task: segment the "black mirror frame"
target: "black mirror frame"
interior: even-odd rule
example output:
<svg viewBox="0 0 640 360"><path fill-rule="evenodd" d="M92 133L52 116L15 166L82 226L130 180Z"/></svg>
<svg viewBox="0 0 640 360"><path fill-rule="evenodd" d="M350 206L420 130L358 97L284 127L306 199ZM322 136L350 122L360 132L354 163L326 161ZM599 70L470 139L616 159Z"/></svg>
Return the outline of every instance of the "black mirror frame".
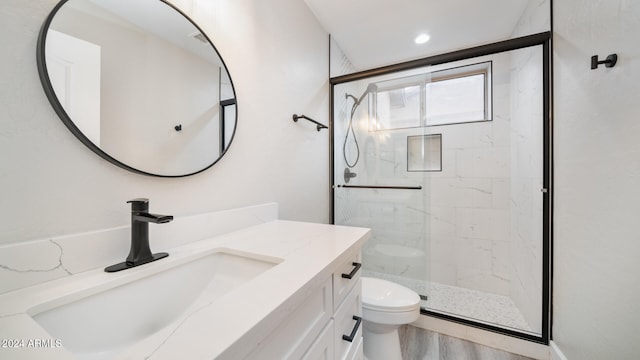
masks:
<svg viewBox="0 0 640 360"><path fill-rule="evenodd" d="M233 101L236 106L235 120L235 124L232 135L226 147L215 160L209 165L199 170L190 173L178 175L163 175L146 172L130 166L116 159L101 149L88 139L76 125L67 113L57 97L50 80L45 57L45 47L47 32L56 14L68 0L61 0L52 10L41 27L37 40L36 55L38 73L45 93L54 110L68 129L87 147L102 158L115 165L121 168L132 172L138 174L156 177L173 178L179 178L194 175L202 172L208 169L220 161L227 152L235 136L237 127L238 117L237 98L234 84L227 66L219 52L213 43L203 30L189 17L183 12L173 5L164 0L157 0L168 6L181 15L195 27L203 36L211 46L218 56L228 74L233 93ZM221 102L228 101L223 99Z"/></svg>

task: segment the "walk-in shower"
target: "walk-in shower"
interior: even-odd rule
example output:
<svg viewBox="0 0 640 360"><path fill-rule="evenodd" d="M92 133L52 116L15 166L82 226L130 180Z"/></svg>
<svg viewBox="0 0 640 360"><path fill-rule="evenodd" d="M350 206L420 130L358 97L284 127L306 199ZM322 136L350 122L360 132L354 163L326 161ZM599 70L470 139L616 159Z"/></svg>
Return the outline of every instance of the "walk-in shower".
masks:
<svg viewBox="0 0 640 360"><path fill-rule="evenodd" d="M412 288L421 295L423 313L473 324L543 342L548 339L548 246L549 170L548 63L548 34L527 37L352 75L332 78L333 217L336 224L370 227L373 235L363 250L363 268L366 275L388 279Z"/></svg>

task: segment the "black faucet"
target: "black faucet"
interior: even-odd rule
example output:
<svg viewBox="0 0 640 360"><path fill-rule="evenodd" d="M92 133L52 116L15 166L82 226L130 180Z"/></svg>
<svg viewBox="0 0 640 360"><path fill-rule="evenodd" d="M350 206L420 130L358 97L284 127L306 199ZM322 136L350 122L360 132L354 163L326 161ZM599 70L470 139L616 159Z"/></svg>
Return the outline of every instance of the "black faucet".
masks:
<svg viewBox="0 0 640 360"><path fill-rule="evenodd" d="M109 266L105 268L105 272L115 272L134 267L154 261L168 256L168 253L160 253L152 254L149 244L149 239L148 226L149 222L158 224L167 223L173 220L173 216L152 214L148 212L149 208L149 200L145 198L138 198L126 202L131 204L131 248L129 254L124 262Z"/></svg>

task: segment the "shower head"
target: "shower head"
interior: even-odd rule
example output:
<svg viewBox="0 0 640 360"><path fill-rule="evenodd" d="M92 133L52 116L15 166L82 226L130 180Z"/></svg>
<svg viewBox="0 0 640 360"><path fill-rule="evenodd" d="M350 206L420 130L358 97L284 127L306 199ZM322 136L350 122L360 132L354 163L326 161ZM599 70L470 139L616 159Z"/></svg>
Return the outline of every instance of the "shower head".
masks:
<svg viewBox="0 0 640 360"><path fill-rule="evenodd" d="M366 90L365 91L361 96L357 102L359 105L362 101L368 94L377 92L377 85L376 85L372 83L368 85Z"/></svg>
<svg viewBox="0 0 640 360"><path fill-rule="evenodd" d="M371 92L377 92L378 88L379 87L375 84L373 83L370 83L367 87L365 94L367 94Z"/></svg>
<svg viewBox="0 0 640 360"><path fill-rule="evenodd" d="M369 93L373 93L377 92L378 88L376 84L370 83L367 87L364 93L358 98L350 94L346 93L345 96L347 98L351 97L355 102L354 106L358 106Z"/></svg>
<svg viewBox="0 0 640 360"><path fill-rule="evenodd" d="M371 84L368 85L365 91L361 96L359 99L358 103L360 103L364 98L366 96L371 93L373 93L377 92L378 88L376 84L371 83Z"/></svg>

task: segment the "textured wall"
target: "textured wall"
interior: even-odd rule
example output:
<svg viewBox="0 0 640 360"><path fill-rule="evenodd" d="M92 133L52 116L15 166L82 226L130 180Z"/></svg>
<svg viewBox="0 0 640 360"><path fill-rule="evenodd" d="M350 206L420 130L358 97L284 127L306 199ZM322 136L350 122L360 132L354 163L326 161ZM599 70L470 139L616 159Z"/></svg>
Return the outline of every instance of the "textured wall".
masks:
<svg viewBox="0 0 640 360"><path fill-rule="evenodd" d="M128 208L124 201L137 197L150 197L152 211L177 215L193 214L273 201L280 203L280 218L320 222L328 222L328 132L318 132L309 124L291 122L292 113L304 113L320 120L328 119L328 51L327 36L303 2L295 0L258 1L246 0L221 0L214 2L199 0L179 0L171 1L195 20L212 39L228 66L238 97L238 126L235 140L227 154L218 164L203 173L188 178L166 179L141 176L117 168L92 153L71 134L57 117L45 96L36 71L36 40L40 27L57 0L3 0L0 9L0 44L3 50L0 59L0 185L3 190L0 205L0 244L8 243L123 225L129 222Z"/></svg>
<svg viewBox="0 0 640 360"><path fill-rule="evenodd" d="M640 111L640 49L636 36L640 31L640 2L620 0L609 1L554 0L554 81L555 169L553 322L553 339L568 359L637 359L640 352L640 337L637 331L640 320L640 271L637 264L640 245L638 230L640 187L640 123L637 118ZM590 70L590 56L597 54L602 58L615 51L620 57L617 67Z"/></svg>

